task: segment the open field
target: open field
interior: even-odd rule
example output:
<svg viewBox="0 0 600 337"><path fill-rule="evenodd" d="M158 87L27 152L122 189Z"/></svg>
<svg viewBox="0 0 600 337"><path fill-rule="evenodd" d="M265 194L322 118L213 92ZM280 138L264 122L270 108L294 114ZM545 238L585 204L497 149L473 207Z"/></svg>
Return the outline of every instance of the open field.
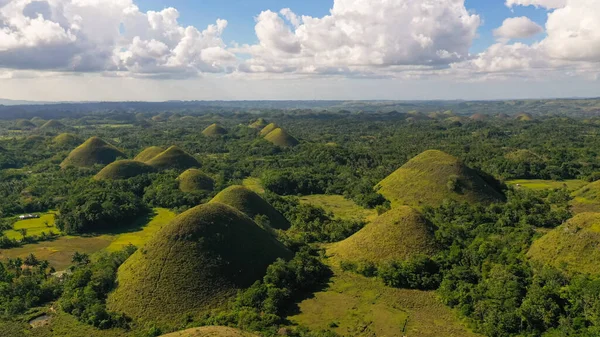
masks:
<svg viewBox="0 0 600 337"><path fill-rule="evenodd" d="M511 180L506 182L507 185L512 186L520 185L520 187L536 190L551 189L561 188L566 187L570 191L574 191L581 188L589 183L582 180L575 179L562 181L546 180L541 180L535 179L531 180L523 179L519 179L517 180Z"/></svg>
<svg viewBox="0 0 600 337"><path fill-rule="evenodd" d="M21 229L27 229L27 236L39 235L43 232L50 233L50 232L58 234L59 230L56 228L54 218L56 214L52 211L48 213L40 216L40 218L29 219L17 221L13 226L13 230L4 231L4 233L8 238L13 239L20 239L23 237L19 231ZM47 222L48 226L45 226Z"/></svg>
<svg viewBox="0 0 600 337"><path fill-rule="evenodd" d="M377 215L376 211L362 208L351 200L346 199L340 195L311 195L309 196L304 196L299 199L301 203L311 204L315 206L321 207L327 211L342 219L350 219L372 221Z"/></svg>
<svg viewBox="0 0 600 337"><path fill-rule="evenodd" d="M397 289L386 287L378 280L342 271L338 268L334 268L335 274L326 290L316 293L314 297L301 302L298 306L298 312L287 318L293 323L305 326L313 330L321 330L330 329L342 336L433 337L470 337L479 336L463 325L454 312L437 300L434 292L429 292L414 290Z"/></svg>
<svg viewBox="0 0 600 337"><path fill-rule="evenodd" d="M140 247L144 244L159 230L173 219L176 214L167 209L158 208L160 209L155 209L155 214L151 221L144 226L140 230L124 233L117 235L106 249L108 252L117 251L130 244Z"/></svg>

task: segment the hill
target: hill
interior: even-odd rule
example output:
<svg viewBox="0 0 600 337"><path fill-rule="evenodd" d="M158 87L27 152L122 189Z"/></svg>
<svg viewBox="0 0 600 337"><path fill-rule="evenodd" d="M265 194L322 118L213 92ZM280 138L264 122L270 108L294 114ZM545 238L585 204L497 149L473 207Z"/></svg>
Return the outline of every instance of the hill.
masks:
<svg viewBox="0 0 600 337"><path fill-rule="evenodd" d="M531 121L533 120L533 116L527 113L520 113L515 116L515 118L516 120L521 121Z"/></svg>
<svg viewBox="0 0 600 337"><path fill-rule="evenodd" d="M233 207L245 214L253 219L258 215L263 215L267 217L272 228L281 229L288 229L290 225L289 221L271 205L256 193L243 186L235 185L227 188L216 195L209 203L222 203Z"/></svg>
<svg viewBox="0 0 600 337"><path fill-rule="evenodd" d="M35 124L27 120L19 120L16 122L16 126L18 129L25 130L32 129L37 127Z"/></svg>
<svg viewBox="0 0 600 337"><path fill-rule="evenodd" d="M108 165L95 175L94 179L101 180L111 180L126 179L134 177L143 174L153 172L154 168L142 162L131 160L120 160L112 163Z"/></svg>
<svg viewBox="0 0 600 337"><path fill-rule="evenodd" d="M249 125L250 128L255 128L253 129L261 130L269 124L264 118L260 118L258 119Z"/></svg>
<svg viewBox="0 0 600 337"><path fill-rule="evenodd" d="M53 143L58 146L64 147L73 146L80 144L81 140L77 135L69 133L63 133L53 138Z"/></svg>
<svg viewBox="0 0 600 337"><path fill-rule="evenodd" d="M160 337L258 337L258 335L253 334L236 329L228 327L216 326L204 326L206 327L194 328L185 330L167 334Z"/></svg>
<svg viewBox="0 0 600 337"><path fill-rule="evenodd" d="M434 241L433 231L420 213L408 206L399 206L377 217L373 222L368 224L361 230L345 240L332 245L328 251L335 259L343 261L369 261L378 264L386 261L399 260L406 260L417 255L432 255L437 250Z"/></svg>
<svg viewBox="0 0 600 337"><path fill-rule="evenodd" d="M40 130L64 130L69 128L62 123L58 121L54 120L50 120L44 124L40 127Z"/></svg>
<svg viewBox="0 0 600 337"><path fill-rule="evenodd" d="M476 121L483 121L487 120L487 116L483 114L479 113L477 113L470 116L470 118L471 120Z"/></svg>
<svg viewBox="0 0 600 337"><path fill-rule="evenodd" d="M165 151L165 149L161 147L156 146L152 146L145 149L137 155L134 159L134 160L144 162L146 162L154 158L161 153Z"/></svg>
<svg viewBox="0 0 600 337"><path fill-rule="evenodd" d="M200 163L192 156L176 146L172 146L159 154L146 163L160 170L167 169L172 169L185 170L194 167L200 167Z"/></svg>
<svg viewBox="0 0 600 337"><path fill-rule="evenodd" d="M195 169L189 169L182 173L177 179L179 183L179 189L184 192L193 192L205 190L206 191L212 191L214 188L214 180L210 177L199 170Z"/></svg>
<svg viewBox="0 0 600 337"><path fill-rule="evenodd" d="M444 152L435 150L428 150L413 158L374 187L394 205L428 206L439 206L446 198L461 202L480 203L487 203L503 200L503 196L480 177L476 171L466 166L456 158Z"/></svg>
<svg viewBox="0 0 600 337"><path fill-rule="evenodd" d="M588 212L600 212L600 180L586 185L572 194L573 198L571 204L573 212L577 213Z"/></svg>
<svg viewBox="0 0 600 337"><path fill-rule="evenodd" d="M598 248L600 245L600 213L581 213L549 232L538 240L534 241L527 254L533 261L549 265L572 272L595 274L600 273L600 264L597 263L600 259L600 251Z"/></svg>
<svg viewBox="0 0 600 337"><path fill-rule="evenodd" d="M274 130L280 127L276 125L278 124L272 123L270 123L261 130L259 134L264 137L265 136Z"/></svg>
<svg viewBox="0 0 600 337"><path fill-rule="evenodd" d="M115 161L119 157L125 157L125 154L115 147L98 137L91 137L82 144L73 150L61 164L62 169L69 166L82 167L90 167L96 164L106 165Z"/></svg>
<svg viewBox="0 0 600 337"><path fill-rule="evenodd" d="M117 279L118 286L108 299L108 308L113 311L122 312L135 320L168 322L190 315L194 316L211 309L220 307L240 289L245 288L264 276L267 266L280 257L289 258L291 254L286 248L244 214L229 206L218 203L211 203L195 207L179 215L170 223L162 228L144 247L136 252L119 268Z"/></svg>
<svg viewBox="0 0 600 337"><path fill-rule="evenodd" d="M221 126L215 123L209 126L205 129L202 132L202 134L208 137L214 137L221 136L227 134L227 130Z"/></svg>
<svg viewBox="0 0 600 337"><path fill-rule="evenodd" d="M284 130L280 128L278 128L265 135L264 139L272 143L277 146L284 147L292 147L298 145L299 141L290 135Z"/></svg>

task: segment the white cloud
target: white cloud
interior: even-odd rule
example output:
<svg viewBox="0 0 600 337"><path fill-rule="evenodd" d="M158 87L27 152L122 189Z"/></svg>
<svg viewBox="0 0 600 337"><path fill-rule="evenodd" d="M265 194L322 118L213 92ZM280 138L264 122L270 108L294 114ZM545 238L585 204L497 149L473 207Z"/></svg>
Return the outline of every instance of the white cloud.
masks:
<svg viewBox="0 0 600 337"><path fill-rule="evenodd" d="M522 6L530 6L541 7L551 9L561 8L565 6L568 0L506 0L505 4L507 7Z"/></svg>
<svg viewBox="0 0 600 337"><path fill-rule="evenodd" d="M494 36L500 39L518 39L531 37L540 33L544 31L542 27L530 19L526 17L516 17L505 19L501 27L494 30Z"/></svg>
<svg viewBox="0 0 600 337"><path fill-rule="evenodd" d="M85 72L112 72L127 76L184 76L207 72L223 71L235 58L227 49L220 36L228 23L221 19L201 32L194 27L183 27L178 22L179 12L171 7L158 12L141 12L132 0L11 0L0 7L0 67L11 69L28 69Z"/></svg>
<svg viewBox="0 0 600 337"><path fill-rule="evenodd" d="M421 1L405 0L335 0L329 15L319 18L307 16L299 16L287 9L282 10L280 14L270 11L264 11L256 19L256 33L260 44L234 49L239 53L248 53L252 58L240 66L240 70L246 72L289 72L313 74L347 73L361 70L366 67L370 68L400 66L421 66L438 67L468 58L468 52L480 23L479 16L471 13L465 8L463 0L425 0Z"/></svg>

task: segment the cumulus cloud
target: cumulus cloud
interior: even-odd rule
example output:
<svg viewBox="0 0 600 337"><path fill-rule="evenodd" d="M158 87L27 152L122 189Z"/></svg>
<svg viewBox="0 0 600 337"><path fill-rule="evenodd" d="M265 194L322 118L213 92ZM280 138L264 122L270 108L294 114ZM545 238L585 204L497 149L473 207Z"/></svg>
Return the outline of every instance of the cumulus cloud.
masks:
<svg viewBox="0 0 600 337"><path fill-rule="evenodd" d="M183 27L178 22L179 12L171 7L158 12L141 12L132 0L13 0L0 3L0 66L9 69L28 69L82 72L113 72L126 75L148 76L173 74L178 76L195 75L199 73L221 71L236 59L227 49L220 36L228 23L221 19L201 32L194 27Z"/></svg>
<svg viewBox="0 0 600 337"><path fill-rule="evenodd" d="M403 66L419 66L439 67L468 58L470 48L480 23L480 17L466 10L463 0L425 0L421 1L405 0L335 0L329 15L322 17L298 16L287 8L280 12L264 11L256 19L256 34L260 42L256 45L245 45L234 52L250 54L251 58L238 69L245 72L261 72L284 73L290 72L314 74L346 73L369 68Z"/></svg>
<svg viewBox="0 0 600 337"><path fill-rule="evenodd" d="M520 6L531 6L540 7L548 9L552 9L561 8L565 6L568 0L506 0L505 3L507 7Z"/></svg>
<svg viewBox="0 0 600 337"><path fill-rule="evenodd" d="M502 26L494 30L494 34L497 38L506 40L515 39L526 38L531 37L540 33L544 31L542 27L530 19L526 17L517 17L513 18L508 18L503 22Z"/></svg>

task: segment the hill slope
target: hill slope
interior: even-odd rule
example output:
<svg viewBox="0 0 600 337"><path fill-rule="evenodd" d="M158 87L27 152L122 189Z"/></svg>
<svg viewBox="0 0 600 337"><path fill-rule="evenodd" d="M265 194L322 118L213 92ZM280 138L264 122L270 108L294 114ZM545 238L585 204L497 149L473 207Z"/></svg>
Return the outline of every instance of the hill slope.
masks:
<svg viewBox="0 0 600 337"><path fill-rule="evenodd" d="M264 137L265 136L274 130L280 127L276 125L278 124L272 123L270 123L261 130L259 134Z"/></svg>
<svg viewBox="0 0 600 337"><path fill-rule="evenodd" d="M253 334L236 329L228 327L216 326L204 326L206 327L194 328L181 331L175 332L161 336L162 337L258 337L258 335Z"/></svg>
<svg viewBox="0 0 600 337"><path fill-rule="evenodd" d="M367 261L378 263L393 260L406 260L419 254L430 255L436 252L433 232L424 218L415 210L407 206L400 206L385 213L376 218L372 223L368 224L361 230L345 240L332 245L328 251L336 259L344 261Z"/></svg>
<svg viewBox="0 0 600 337"><path fill-rule="evenodd" d="M27 120L22 120L22 119L17 121L16 126L19 129L24 130L36 128L36 125L33 123Z"/></svg>
<svg viewBox="0 0 600 337"><path fill-rule="evenodd" d="M172 146L159 154L146 163L160 170L169 169L174 169L183 170L188 169L194 167L200 167L199 162L192 156L176 146Z"/></svg>
<svg viewBox="0 0 600 337"><path fill-rule="evenodd" d="M227 130L221 126L215 123L209 126L205 129L202 132L202 134L208 137L212 137L221 136L227 134Z"/></svg>
<svg viewBox="0 0 600 337"><path fill-rule="evenodd" d="M144 162L146 162L154 158L161 153L165 151L165 149L161 147L156 146L152 146L145 149L137 155L134 159L134 160Z"/></svg>
<svg viewBox="0 0 600 337"><path fill-rule="evenodd" d="M90 167L96 164L105 165L114 162L119 157L125 157L125 154L115 147L98 137L92 137L73 150L61 164L62 169L69 166L82 167Z"/></svg>
<svg viewBox="0 0 600 337"><path fill-rule="evenodd" d="M60 122L55 120L50 120L44 124L40 127L40 130L64 130L68 128L67 126Z"/></svg>
<svg viewBox="0 0 600 337"><path fill-rule="evenodd" d="M571 202L572 209L574 213L591 212L600 212L600 180L586 185L572 194L573 198Z"/></svg>
<svg viewBox="0 0 600 337"><path fill-rule="evenodd" d="M269 124L264 118L260 118L258 119L249 125L250 128L255 128L253 129L261 130L266 126Z"/></svg>
<svg viewBox="0 0 600 337"><path fill-rule="evenodd" d="M108 297L108 306L110 310L122 312L135 319L168 322L189 314L193 316L207 310L221 306L240 289L247 287L265 275L266 267L280 257L289 258L291 254L287 249L245 215L230 206L218 203L199 205L179 215L172 222L161 229L143 248L135 253L119 268L117 280L119 287Z"/></svg>
<svg viewBox="0 0 600 337"><path fill-rule="evenodd" d="M204 190L207 191L212 191L214 188L214 180L210 177L199 170L195 169L189 169L182 173L177 179L179 183L179 187L181 191L186 192L192 192Z"/></svg>
<svg viewBox="0 0 600 337"><path fill-rule="evenodd" d="M415 157L383 180L375 187L382 195L392 202L392 205L431 206L439 206L446 198L461 202L480 203L488 203L502 200L503 196L480 177L475 170L468 168L456 158L443 152L435 150L429 150Z"/></svg>
<svg viewBox="0 0 600 337"><path fill-rule="evenodd" d="M74 146L78 144L80 144L81 140L79 137L73 134L69 133L63 133L53 138L53 143L58 146L65 147L70 146Z"/></svg>
<svg viewBox="0 0 600 337"><path fill-rule="evenodd" d="M298 140L290 135L284 130L280 128L278 128L265 135L264 139L278 146L283 147L291 147L295 146L299 144Z"/></svg>
<svg viewBox="0 0 600 337"><path fill-rule="evenodd" d="M131 160L120 160L112 163L106 166L99 172L95 175L94 179L101 180L111 180L126 179L137 176L143 174L153 172L154 168L142 162Z"/></svg>
<svg viewBox="0 0 600 337"><path fill-rule="evenodd" d="M227 188L216 195L209 203L221 203L226 204L235 208L253 219L258 215L263 215L267 217L272 228L281 229L288 229L290 225L289 221L271 205L256 193L243 186L235 185Z"/></svg>
<svg viewBox="0 0 600 337"><path fill-rule="evenodd" d="M581 213L549 232L538 240L534 241L527 254L532 260L538 262L560 268L564 267L568 272L575 272L595 274L600 273L600 251L598 248L600 245L600 213Z"/></svg>

